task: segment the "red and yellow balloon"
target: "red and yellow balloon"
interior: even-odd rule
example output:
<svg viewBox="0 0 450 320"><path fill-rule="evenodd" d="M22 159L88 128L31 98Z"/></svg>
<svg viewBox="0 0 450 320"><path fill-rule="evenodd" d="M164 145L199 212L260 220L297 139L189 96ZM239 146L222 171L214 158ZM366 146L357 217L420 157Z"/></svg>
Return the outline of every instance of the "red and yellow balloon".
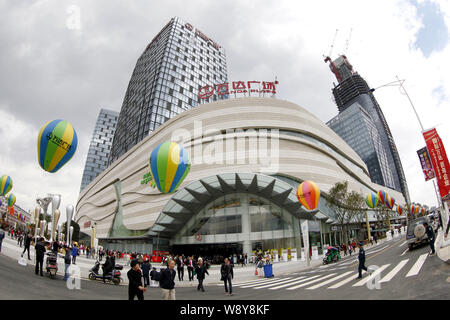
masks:
<svg viewBox="0 0 450 320"><path fill-rule="evenodd" d="M297 197L300 203L308 210L315 210L317 207L319 202L320 196L320 190L316 184L314 182L310 181L305 181L299 185L297 192Z"/></svg>

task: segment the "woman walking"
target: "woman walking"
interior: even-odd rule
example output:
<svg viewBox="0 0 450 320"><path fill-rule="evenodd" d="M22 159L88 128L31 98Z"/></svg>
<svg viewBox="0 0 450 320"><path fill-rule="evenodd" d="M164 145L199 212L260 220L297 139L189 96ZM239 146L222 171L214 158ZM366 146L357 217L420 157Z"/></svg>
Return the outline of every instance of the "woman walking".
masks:
<svg viewBox="0 0 450 320"><path fill-rule="evenodd" d="M228 295L232 296L232 280L234 276L233 271L233 267L231 264L230 260L227 258L225 258L223 263L221 267L221 280L224 281L225 290L225 294ZM227 286L227 285L229 285L229 291Z"/></svg>

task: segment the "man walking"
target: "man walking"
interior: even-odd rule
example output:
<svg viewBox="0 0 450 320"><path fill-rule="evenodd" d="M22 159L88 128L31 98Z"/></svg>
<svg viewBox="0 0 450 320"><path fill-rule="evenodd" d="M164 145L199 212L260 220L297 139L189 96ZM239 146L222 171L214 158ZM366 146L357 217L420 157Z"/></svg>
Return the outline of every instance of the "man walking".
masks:
<svg viewBox="0 0 450 320"><path fill-rule="evenodd" d="M151 267L151 266L148 260L146 259L145 259L141 267L143 279L144 279L144 288L150 285L150 280L149 275Z"/></svg>
<svg viewBox="0 0 450 320"><path fill-rule="evenodd" d="M64 279L66 282L70 275L69 274L69 269L71 262L71 252L70 247L66 246L64 246L65 252L64 260L65 264L65 272Z"/></svg>
<svg viewBox="0 0 450 320"><path fill-rule="evenodd" d="M200 290L203 292L205 292L203 285L203 282L205 278L205 274L209 274L207 270L206 265L203 264L203 260L200 258L199 257L198 264L195 269L197 275L198 283L197 289L198 291Z"/></svg>
<svg viewBox="0 0 450 320"><path fill-rule="evenodd" d="M72 262L75 266L76 264L76 257L78 256L78 252L79 248L78 250L77 245L75 242L72 247Z"/></svg>
<svg viewBox="0 0 450 320"><path fill-rule="evenodd" d="M127 276L129 280L129 291L128 289L129 296L129 300L134 300L134 297L137 296L138 300L144 300L144 298L143 294L147 289L142 286L142 276L138 261L136 260L132 260L130 264L131 268L127 273Z"/></svg>
<svg viewBox="0 0 450 320"><path fill-rule="evenodd" d="M175 294L175 290L174 288L175 284L174 280L176 275L176 271L174 270L176 262L172 259L171 258L168 262L168 268L164 269L160 274L160 286L162 290L162 299L165 300L176 300Z"/></svg>
<svg viewBox="0 0 450 320"><path fill-rule="evenodd" d="M363 270L367 271L367 267L365 265L365 251L363 247L363 243L361 242L359 242L359 251L358 258L359 262L358 271L359 275L358 278L362 278L362 270Z"/></svg>
<svg viewBox="0 0 450 320"><path fill-rule="evenodd" d="M184 255L177 257L177 270L179 281L183 281L184 275L184 263L185 263L184 259Z"/></svg>
<svg viewBox="0 0 450 320"><path fill-rule="evenodd" d="M225 258L223 263L221 267L221 280L224 281L225 290L225 294L230 296L233 295L232 292L232 280L234 276L233 271L233 266L231 265L231 261L227 258ZM228 288L227 283L229 286L229 291Z"/></svg>
<svg viewBox="0 0 450 320"><path fill-rule="evenodd" d="M426 233L429 240L429 244L431 249L430 257L431 256L435 255L435 249L434 245L435 241L435 234L432 227L428 225L428 223L427 222L423 223Z"/></svg>
<svg viewBox="0 0 450 320"><path fill-rule="evenodd" d="M43 275L43 265L44 255L46 251L45 247L44 238L41 237L38 242L35 246L36 256L36 260L35 273L37 276L39 272L42 277Z"/></svg>
<svg viewBox="0 0 450 320"><path fill-rule="evenodd" d="M194 278L193 272L194 268L194 263L191 256L189 256L188 259L187 263L187 267L189 279L189 281L192 281Z"/></svg>
<svg viewBox="0 0 450 320"><path fill-rule="evenodd" d="M5 237L5 233L4 230L0 229L0 251L1 253L2 246L2 242Z"/></svg>
<svg viewBox="0 0 450 320"><path fill-rule="evenodd" d="M28 254L28 260L31 260L30 255L30 248L32 237L32 236L29 232L26 236L24 245L24 249L21 255L22 258L24 254L27 250Z"/></svg>

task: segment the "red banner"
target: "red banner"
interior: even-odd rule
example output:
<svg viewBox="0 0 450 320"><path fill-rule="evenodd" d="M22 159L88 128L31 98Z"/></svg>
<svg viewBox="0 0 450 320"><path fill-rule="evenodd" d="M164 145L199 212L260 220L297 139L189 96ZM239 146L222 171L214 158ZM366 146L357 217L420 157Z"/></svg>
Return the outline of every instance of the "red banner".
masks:
<svg viewBox="0 0 450 320"><path fill-rule="evenodd" d="M426 143L432 162L434 170L437 180L440 193L444 201L450 200L450 182L449 178L450 170L450 166L445 150L444 146L435 128L424 132L423 133Z"/></svg>
<svg viewBox="0 0 450 320"><path fill-rule="evenodd" d="M422 169L425 177L425 181L428 181L434 178L435 178L435 176L433 168L431 164L431 160L426 147L423 148L417 151L418 156L421 163Z"/></svg>

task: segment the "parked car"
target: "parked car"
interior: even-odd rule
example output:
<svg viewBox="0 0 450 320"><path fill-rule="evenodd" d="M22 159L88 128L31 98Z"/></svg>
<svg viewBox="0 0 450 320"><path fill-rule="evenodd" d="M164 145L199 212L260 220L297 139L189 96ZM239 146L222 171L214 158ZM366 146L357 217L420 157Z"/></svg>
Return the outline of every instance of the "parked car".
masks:
<svg viewBox="0 0 450 320"><path fill-rule="evenodd" d="M428 238L423 225L425 222L429 223L429 221L428 217L419 217L419 218L411 220L408 223L406 236L406 240L409 248L411 250L415 247L422 244L427 243L428 243Z"/></svg>

